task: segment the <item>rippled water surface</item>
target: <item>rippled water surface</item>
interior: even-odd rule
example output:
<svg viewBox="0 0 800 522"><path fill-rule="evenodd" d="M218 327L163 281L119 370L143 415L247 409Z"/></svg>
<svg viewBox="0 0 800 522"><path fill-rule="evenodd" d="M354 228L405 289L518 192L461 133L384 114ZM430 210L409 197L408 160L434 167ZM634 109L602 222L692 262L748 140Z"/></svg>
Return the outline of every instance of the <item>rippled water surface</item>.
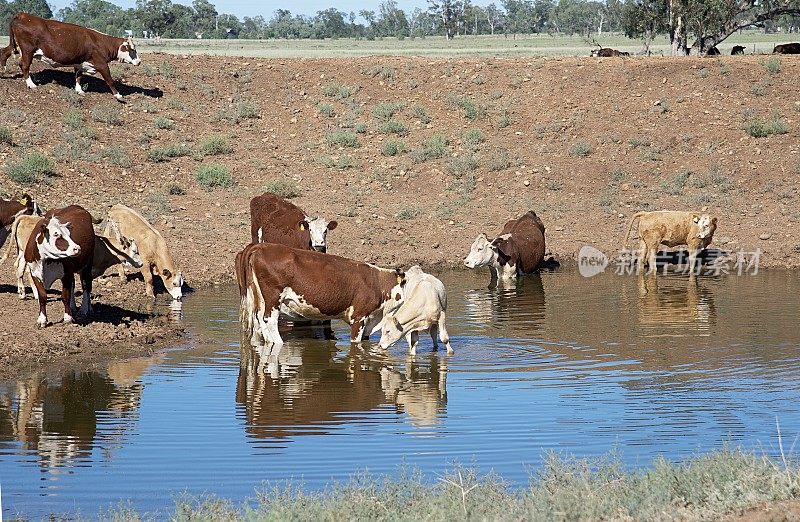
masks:
<svg viewBox="0 0 800 522"><path fill-rule="evenodd" d="M309 489L363 470L394 474L402 463L420 466L430 477L457 461L502 474L511 484L524 485L549 449L579 456L597 456L615 448L629 467L646 466L658 454L677 460L730 443L777 455L776 416L786 442L800 433L800 331L796 326L800 302L800 276L786 271L763 272L756 276L688 279L661 275L658 282L608 274L586 280L570 270L528 278L513 290L487 289L488 274L441 273L449 293L448 326L456 354L433 353L426 337L413 360L399 343L383 354L375 343L351 347L344 324L334 322L338 342L314 337L314 332L284 334L288 341L279 354L239 350L238 291L228 288L197 292L186 299L182 317L190 339L174 350L148 358L113 363L106 368L57 375L43 373L0 384L0 476L4 516L23 514L37 519L51 512L79 512L91 516L125 498L144 511L165 513L178 493L211 493L236 500L251 497L263 480L300 479Z"/></svg>

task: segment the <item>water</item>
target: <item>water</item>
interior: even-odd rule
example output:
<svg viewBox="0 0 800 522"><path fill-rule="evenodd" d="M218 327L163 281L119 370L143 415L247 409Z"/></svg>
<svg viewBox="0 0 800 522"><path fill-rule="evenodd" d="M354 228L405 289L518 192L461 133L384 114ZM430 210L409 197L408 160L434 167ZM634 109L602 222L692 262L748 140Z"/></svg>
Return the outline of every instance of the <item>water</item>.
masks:
<svg viewBox="0 0 800 522"><path fill-rule="evenodd" d="M528 278L514 290L488 290L486 273L463 272L441 274L449 292L448 327L456 354L432 353L429 339L423 335L417 358L409 359L400 343L382 354L376 344L351 347L344 323L333 322L338 342L284 332L287 342L280 354L259 354L248 348L239 354L238 293L233 287L190 294L181 311L190 336L182 347L148 358L117 362L100 371L78 371L62 375L40 374L0 383L0 470L4 514L39 518L51 512L93 515L125 498L143 511L166 513L176 495L211 493L235 500L251 497L264 480L299 479L311 490L365 469L375 473L396 473L402 463L420 466L430 478L457 462L499 472L514 485L525 485L549 449L579 456L597 456L615 449L629 467L647 466L659 454L676 461L729 443L777 456L776 417L787 449L800 431L800 331L795 326L800 300L800 275L784 271L763 272L756 276L700 278L694 284L684 277L660 276L657 283L609 274L587 280L568 270Z"/></svg>

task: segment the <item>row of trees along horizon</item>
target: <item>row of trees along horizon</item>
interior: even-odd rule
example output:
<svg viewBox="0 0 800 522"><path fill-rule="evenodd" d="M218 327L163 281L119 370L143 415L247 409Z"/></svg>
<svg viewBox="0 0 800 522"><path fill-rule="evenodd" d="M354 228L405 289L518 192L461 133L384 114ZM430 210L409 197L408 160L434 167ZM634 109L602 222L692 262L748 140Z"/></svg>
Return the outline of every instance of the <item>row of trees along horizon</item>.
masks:
<svg viewBox="0 0 800 522"><path fill-rule="evenodd" d="M221 13L207 0L193 0L191 7L168 0L137 0L136 7L127 9L103 0L74 0L72 4L54 13L45 0L0 0L0 33L7 35L9 20L14 13L22 11L92 28L111 35L121 36L130 29L136 37L158 35L165 38L226 38L235 37L252 39L399 38L421 38L440 34L448 38L501 34L511 38L521 34L580 35L600 41L605 33L618 32L642 41L645 51L656 36L669 35L673 55L700 54L719 44L736 31L754 27L770 32L797 32L800 28L800 0L504 0L484 6L475 5L469 0L428 0L428 9L415 8L407 12L393 0L382 0L375 9L344 12L332 7L308 16L277 8L268 19L263 16L238 18L234 15Z"/></svg>

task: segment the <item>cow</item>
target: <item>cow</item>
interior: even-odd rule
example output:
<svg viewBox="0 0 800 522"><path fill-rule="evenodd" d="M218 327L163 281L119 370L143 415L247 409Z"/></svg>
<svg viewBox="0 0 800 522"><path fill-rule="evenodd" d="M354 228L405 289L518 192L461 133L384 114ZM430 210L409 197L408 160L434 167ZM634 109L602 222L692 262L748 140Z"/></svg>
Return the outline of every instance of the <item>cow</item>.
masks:
<svg viewBox="0 0 800 522"><path fill-rule="evenodd" d="M251 225L251 243L273 243L282 244L289 247L323 252L327 252L327 232L336 228L338 224L336 220L328 221L321 217L310 218L297 206L271 193L265 193L250 200Z"/></svg>
<svg viewBox="0 0 800 522"><path fill-rule="evenodd" d="M95 247L92 265L92 279L95 279L104 273L110 267L120 263L136 268L141 268L142 265L135 242L124 241L119 243L115 238L95 235ZM27 242L39 219L37 216L21 215L13 223L11 231L12 242L10 243L0 261L1 265L13 252L15 256L15 271L17 279L18 295L20 299L26 299L26 292L23 279L26 272L27 265L24 258L24 253ZM31 287L35 287L32 280Z"/></svg>
<svg viewBox="0 0 800 522"><path fill-rule="evenodd" d="M716 46L714 46L709 49L706 53L707 56L717 56L721 55L720 51L719 50Z"/></svg>
<svg viewBox="0 0 800 522"><path fill-rule="evenodd" d="M630 56L630 52L623 52L610 48L604 48L600 48L591 50L590 55L592 57L626 57Z"/></svg>
<svg viewBox="0 0 800 522"><path fill-rule="evenodd" d="M800 54L800 43L788 43L786 44L780 44L775 46L773 50L773 54Z"/></svg>
<svg viewBox="0 0 800 522"><path fill-rule="evenodd" d="M273 243L249 244L237 257L237 278L243 298L245 326L251 327L254 341L260 336L269 346L281 346L283 342L278 330L278 320L281 316L291 320L319 320L342 319L351 326L351 342L361 342L378 328L383 318L384 305L391 299L399 305L403 299L406 280L402 271L379 268L373 265L319 252L296 249Z"/></svg>
<svg viewBox="0 0 800 522"><path fill-rule="evenodd" d="M414 265L406 271L406 277L405 298L400 306L395 309L385 312L381 330L380 347L386 349L401 338L405 337L409 345L409 354L416 355L419 331L427 331L431 337L434 351L438 349L438 340L445 344L448 355L454 354L450 344L445 322L446 318L447 298L446 290L442 282L434 276L426 273L418 266ZM390 301L388 306L393 306L394 301Z"/></svg>
<svg viewBox="0 0 800 522"><path fill-rule="evenodd" d="M744 55L745 53L746 47L744 46L738 45L733 46L733 47L731 51L731 55Z"/></svg>
<svg viewBox="0 0 800 522"><path fill-rule="evenodd" d="M637 229L640 245L640 267L647 263L650 272L657 270L656 261L659 244L674 247L680 245L687 245L689 266L690 273L694 274L697 263L698 253L710 244L717 227L717 218L706 213L675 211L655 211L635 213L630 220L626 234L623 240L623 247L626 245L633 229L634 222L638 220Z"/></svg>
<svg viewBox="0 0 800 522"><path fill-rule="evenodd" d="M47 291L56 279L60 279L62 283L62 300L65 312L63 320L64 324L71 324L77 310L74 297L75 287L75 274L79 274L83 295L80 311L85 318L91 313L92 262L94 254L95 238L91 215L84 208L74 205L60 209L50 210L37 222L27 241L24 258L32 277L34 296L39 300L39 314L36 326L45 327L48 323L46 311Z"/></svg>
<svg viewBox="0 0 800 522"><path fill-rule="evenodd" d="M39 207L27 193L16 199L0 199L0 248L3 246L10 232L9 228L18 216L25 215L32 215L41 216L42 212Z"/></svg>
<svg viewBox="0 0 800 522"><path fill-rule="evenodd" d="M474 240L469 254L464 261L465 266L469 268L476 268L489 265L493 278L503 282L509 282L514 280L520 275L532 273L541 267L545 252L545 227L541 220L532 210L519 218L508 221L497 238L490 241L484 232Z"/></svg>
<svg viewBox="0 0 800 522"><path fill-rule="evenodd" d="M11 19L9 27L10 42L8 46L0 50L0 66L5 67L11 54L21 54L20 67L24 81L30 89L36 89L36 85L30 77L30 65L35 58L52 67L73 67L75 74L75 91L80 95L84 94L80 81L83 73L93 74L99 73L105 81L114 97L122 103L123 98L116 88L107 63L115 60L137 66L141 63L132 39L117 38L83 27L54 20L48 20L26 13L17 13Z"/></svg>
<svg viewBox="0 0 800 522"><path fill-rule="evenodd" d="M159 276L162 280L167 291L174 300L180 301L182 297L182 287L184 283L182 272L177 269L174 261L168 250L166 242L161 234L143 217L137 212L123 204L115 204L109 211L104 236L113 237L122 244L126 241L135 242L142 262L141 272L145 283L145 295L155 299L153 280L154 275ZM119 272L119 277L122 282L127 282L124 267L120 265Z"/></svg>

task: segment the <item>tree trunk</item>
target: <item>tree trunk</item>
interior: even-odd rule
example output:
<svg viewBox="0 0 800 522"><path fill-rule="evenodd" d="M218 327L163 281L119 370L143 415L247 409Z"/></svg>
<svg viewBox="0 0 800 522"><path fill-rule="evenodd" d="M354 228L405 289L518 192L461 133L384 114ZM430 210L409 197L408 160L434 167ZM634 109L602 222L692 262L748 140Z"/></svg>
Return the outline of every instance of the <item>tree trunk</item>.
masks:
<svg viewBox="0 0 800 522"><path fill-rule="evenodd" d="M654 38L653 31L651 30L646 30L644 34L643 46L639 53L640 55L649 56L650 54L650 47Z"/></svg>

